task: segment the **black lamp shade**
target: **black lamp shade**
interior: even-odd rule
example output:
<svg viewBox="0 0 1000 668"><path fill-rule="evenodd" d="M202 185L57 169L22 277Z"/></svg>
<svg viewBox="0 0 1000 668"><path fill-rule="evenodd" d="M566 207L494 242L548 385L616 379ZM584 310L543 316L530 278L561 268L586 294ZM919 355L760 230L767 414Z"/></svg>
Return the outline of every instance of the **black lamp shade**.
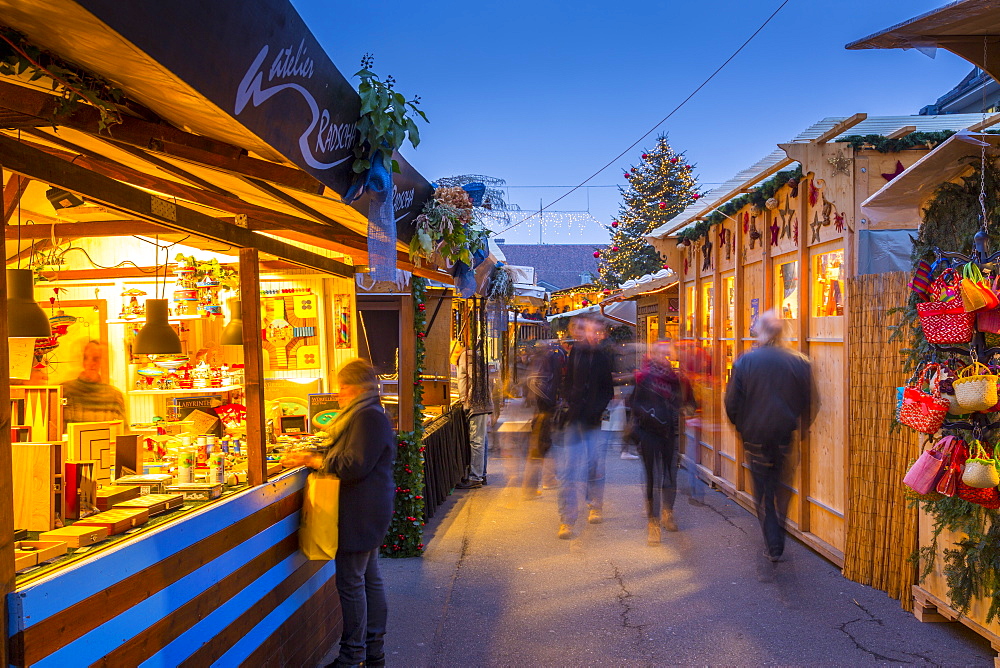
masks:
<svg viewBox="0 0 1000 668"><path fill-rule="evenodd" d="M50 187L46 193L46 197L50 202L55 210L80 206L84 204L84 200L75 194L60 188L54 187Z"/></svg>
<svg viewBox="0 0 1000 668"><path fill-rule="evenodd" d="M43 310L37 303L34 296L33 286L34 278L31 270L25 269L6 269L7 289L7 302L8 338L47 338L51 336L51 330L48 318Z"/></svg>
<svg viewBox="0 0 1000 668"><path fill-rule="evenodd" d="M226 345L243 346L243 329L241 300L233 299L230 303L231 318L229 323L225 326L221 335L221 344Z"/></svg>
<svg viewBox="0 0 1000 668"><path fill-rule="evenodd" d="M182 345L178 335L168 322L168 299L149 299L145 301L146 317L146 322L137 335L133 347L133 352L137 354L157 355L166 354L182 354Z"/></svg>

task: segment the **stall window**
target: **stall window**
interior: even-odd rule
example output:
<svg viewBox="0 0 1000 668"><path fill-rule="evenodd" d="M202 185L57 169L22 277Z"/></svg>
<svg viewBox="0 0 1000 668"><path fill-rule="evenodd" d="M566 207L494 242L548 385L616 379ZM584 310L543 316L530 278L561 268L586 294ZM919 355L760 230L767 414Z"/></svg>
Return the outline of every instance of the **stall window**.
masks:
<svg viewBox="0 0 1000 668"><path fill-rule="evenodd" d="M687 287L686 291L685 306L684 330L685 336L690 337L694 335L695 311L695 288L693 285Z"/></svg>
<svg viewBox="0 0 1000 668"><path fill-rule="evenodd" d="M775 273L775 303L782 317L786 319L797 319L799 311L798 286L798 261L793 261L777 265Z"/></svg>
<svg viewBox="0 0 1000 668"><path fill-rule="evenodd" d="M723 279L723 288L726 305L723 338L731 338L734 336L734 328L736 301L735 288L735 278L731 276Z"/></svg>
<svg viewBox="0 0 1000 668"><path fill-rule="evenodd" d="M842 269L844 254L843 249L815 256L814 289L813 295L814 315L818 317L837 316L843 315L843 273Z"/></svg>
<svg viewBox="0 0 1000 668"><path fill-rule="evenodd" d="M652 343L658 341L659 321L658 316L653 315L646 318L646 343Z"/></svg>
<svg viewBox="0 0 1000 668"><path fill-rule="evenodd" d="M714 332L712 324L714 308L714 285L710 282L703 285L702 294L702 338L714 338Z"/></svg>

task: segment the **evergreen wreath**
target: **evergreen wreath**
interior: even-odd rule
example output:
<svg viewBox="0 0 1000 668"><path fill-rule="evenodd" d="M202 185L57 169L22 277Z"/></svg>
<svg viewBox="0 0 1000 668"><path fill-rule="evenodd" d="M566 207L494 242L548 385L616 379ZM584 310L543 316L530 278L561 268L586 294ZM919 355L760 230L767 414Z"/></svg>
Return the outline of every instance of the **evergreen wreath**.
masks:
<svg viewBox="0 0 1000 668"><path fill-rule="evenodd" d="M424 477L423 413L421 375L424 369L426 349L426 278L411 276L411 290L414 313L415 347L415 367L413 381L414 408L413 431L397 433L397 452L394 466L395 494L393 515L381 554L388 557L406 557L421 556L424 546L422 539L425 522ZM401 384L400 392L405 391Z"/></svg>

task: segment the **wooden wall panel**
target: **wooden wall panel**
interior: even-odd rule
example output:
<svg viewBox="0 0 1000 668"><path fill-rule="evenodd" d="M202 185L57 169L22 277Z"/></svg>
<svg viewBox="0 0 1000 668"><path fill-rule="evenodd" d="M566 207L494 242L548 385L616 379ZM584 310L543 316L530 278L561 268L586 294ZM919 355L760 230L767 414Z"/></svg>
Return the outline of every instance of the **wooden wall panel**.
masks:
<svg viewBox="0 0 1000 668"><path fill-rule="evenodd" d="M147 660L158 665L202 664L209 655L227 665L244 663L266 644L267 665L303 665L317 660L340 625L333 562L308 562L297 549L297 531L306 471L296 470L244 492L69 570L27 586L7 597L11 622L8 637L12 665L137 665ZM295 627L284 622L291 619L310 620Z"/></svg>
<svg viewBox="0 0 1000 668"><path fill-rule="evenodd" d="M845 530L843 515L846 509L846 447L847 439L844 429L845 422L844 413L846 409L843 392L845 373L842 344L814 342L810 349L816 384L820 391L820 408L810 431L809 486L811 503L810 514L810 531L842 552L845 545Z"/></svg>

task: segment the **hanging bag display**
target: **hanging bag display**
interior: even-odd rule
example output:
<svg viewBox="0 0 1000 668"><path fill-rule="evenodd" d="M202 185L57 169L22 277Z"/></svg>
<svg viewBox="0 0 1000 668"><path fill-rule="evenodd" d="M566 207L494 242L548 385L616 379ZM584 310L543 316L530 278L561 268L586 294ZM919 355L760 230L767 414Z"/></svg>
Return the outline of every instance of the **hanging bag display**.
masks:
<svg viewBox="0 0 1000 668"><path fill-rule="evenodd" d="M941 396L937 383L930 383L930 392L923 391L928 371L938 369L936 365L929 365L923 369L915 385L911 384L904 388L902 402L899 408L898 421L903 424L923 433L933 434L939 430L949 409L949 402Z"/></svg>
<svg viewBox="0 0 1000 668"><path fill-rule="evenodd" d="M980 489L995 488L1000 482L1000 473L997 469L996 460L988 454L980 441L974 439L970 444L970 457L966 460L961 482L970 487Z"/></svg>
<svg viewBox="0 0 1000 668"><path fill-rule="evenodd" d="M941 363L938 370L931 379L932 384L936 382L943 398L949 401L949 406L948 414L954 416L960 416L969 412L960 406L955 395L953 383L955 379L955 374L950 368Z"/></svg>
<svg viewBox="0 0 1000 668"><path fill-rule="evenodd" d="M955 436L946 436L938 441L932 448L925 450L907 472L902 482L919 495L925 495L935 490L937 483L944 473Z"/></svg>
<svg viewBox="0 0 1000 668"><path fill-rule="evenodd" d="M985 280L977 264L971 261L963 267L963 277L961 281L961 293L964 309L969 312L993 309L997 307L1000 303L989 285Z"/></svg>
<svg viewBox="0 0 1000 668"><path fill-rule="evenodd" d="M958 372L959 377L952 382L957 402L966 412L981 411L986 411L992 408L998 401L997 376L991 373L989 369L977 361Z"/></svg>
<svg viewBox="0 0 1000 668"><path fill-rule="evenodd" d="M918 317L928 343L937 344L957 344L968 343L972 338L974 331L975 314L967 312L963 304L961 289L961 279L953 269L946 269L933 283L931 293L933 300L916 304Z"/></svg>

